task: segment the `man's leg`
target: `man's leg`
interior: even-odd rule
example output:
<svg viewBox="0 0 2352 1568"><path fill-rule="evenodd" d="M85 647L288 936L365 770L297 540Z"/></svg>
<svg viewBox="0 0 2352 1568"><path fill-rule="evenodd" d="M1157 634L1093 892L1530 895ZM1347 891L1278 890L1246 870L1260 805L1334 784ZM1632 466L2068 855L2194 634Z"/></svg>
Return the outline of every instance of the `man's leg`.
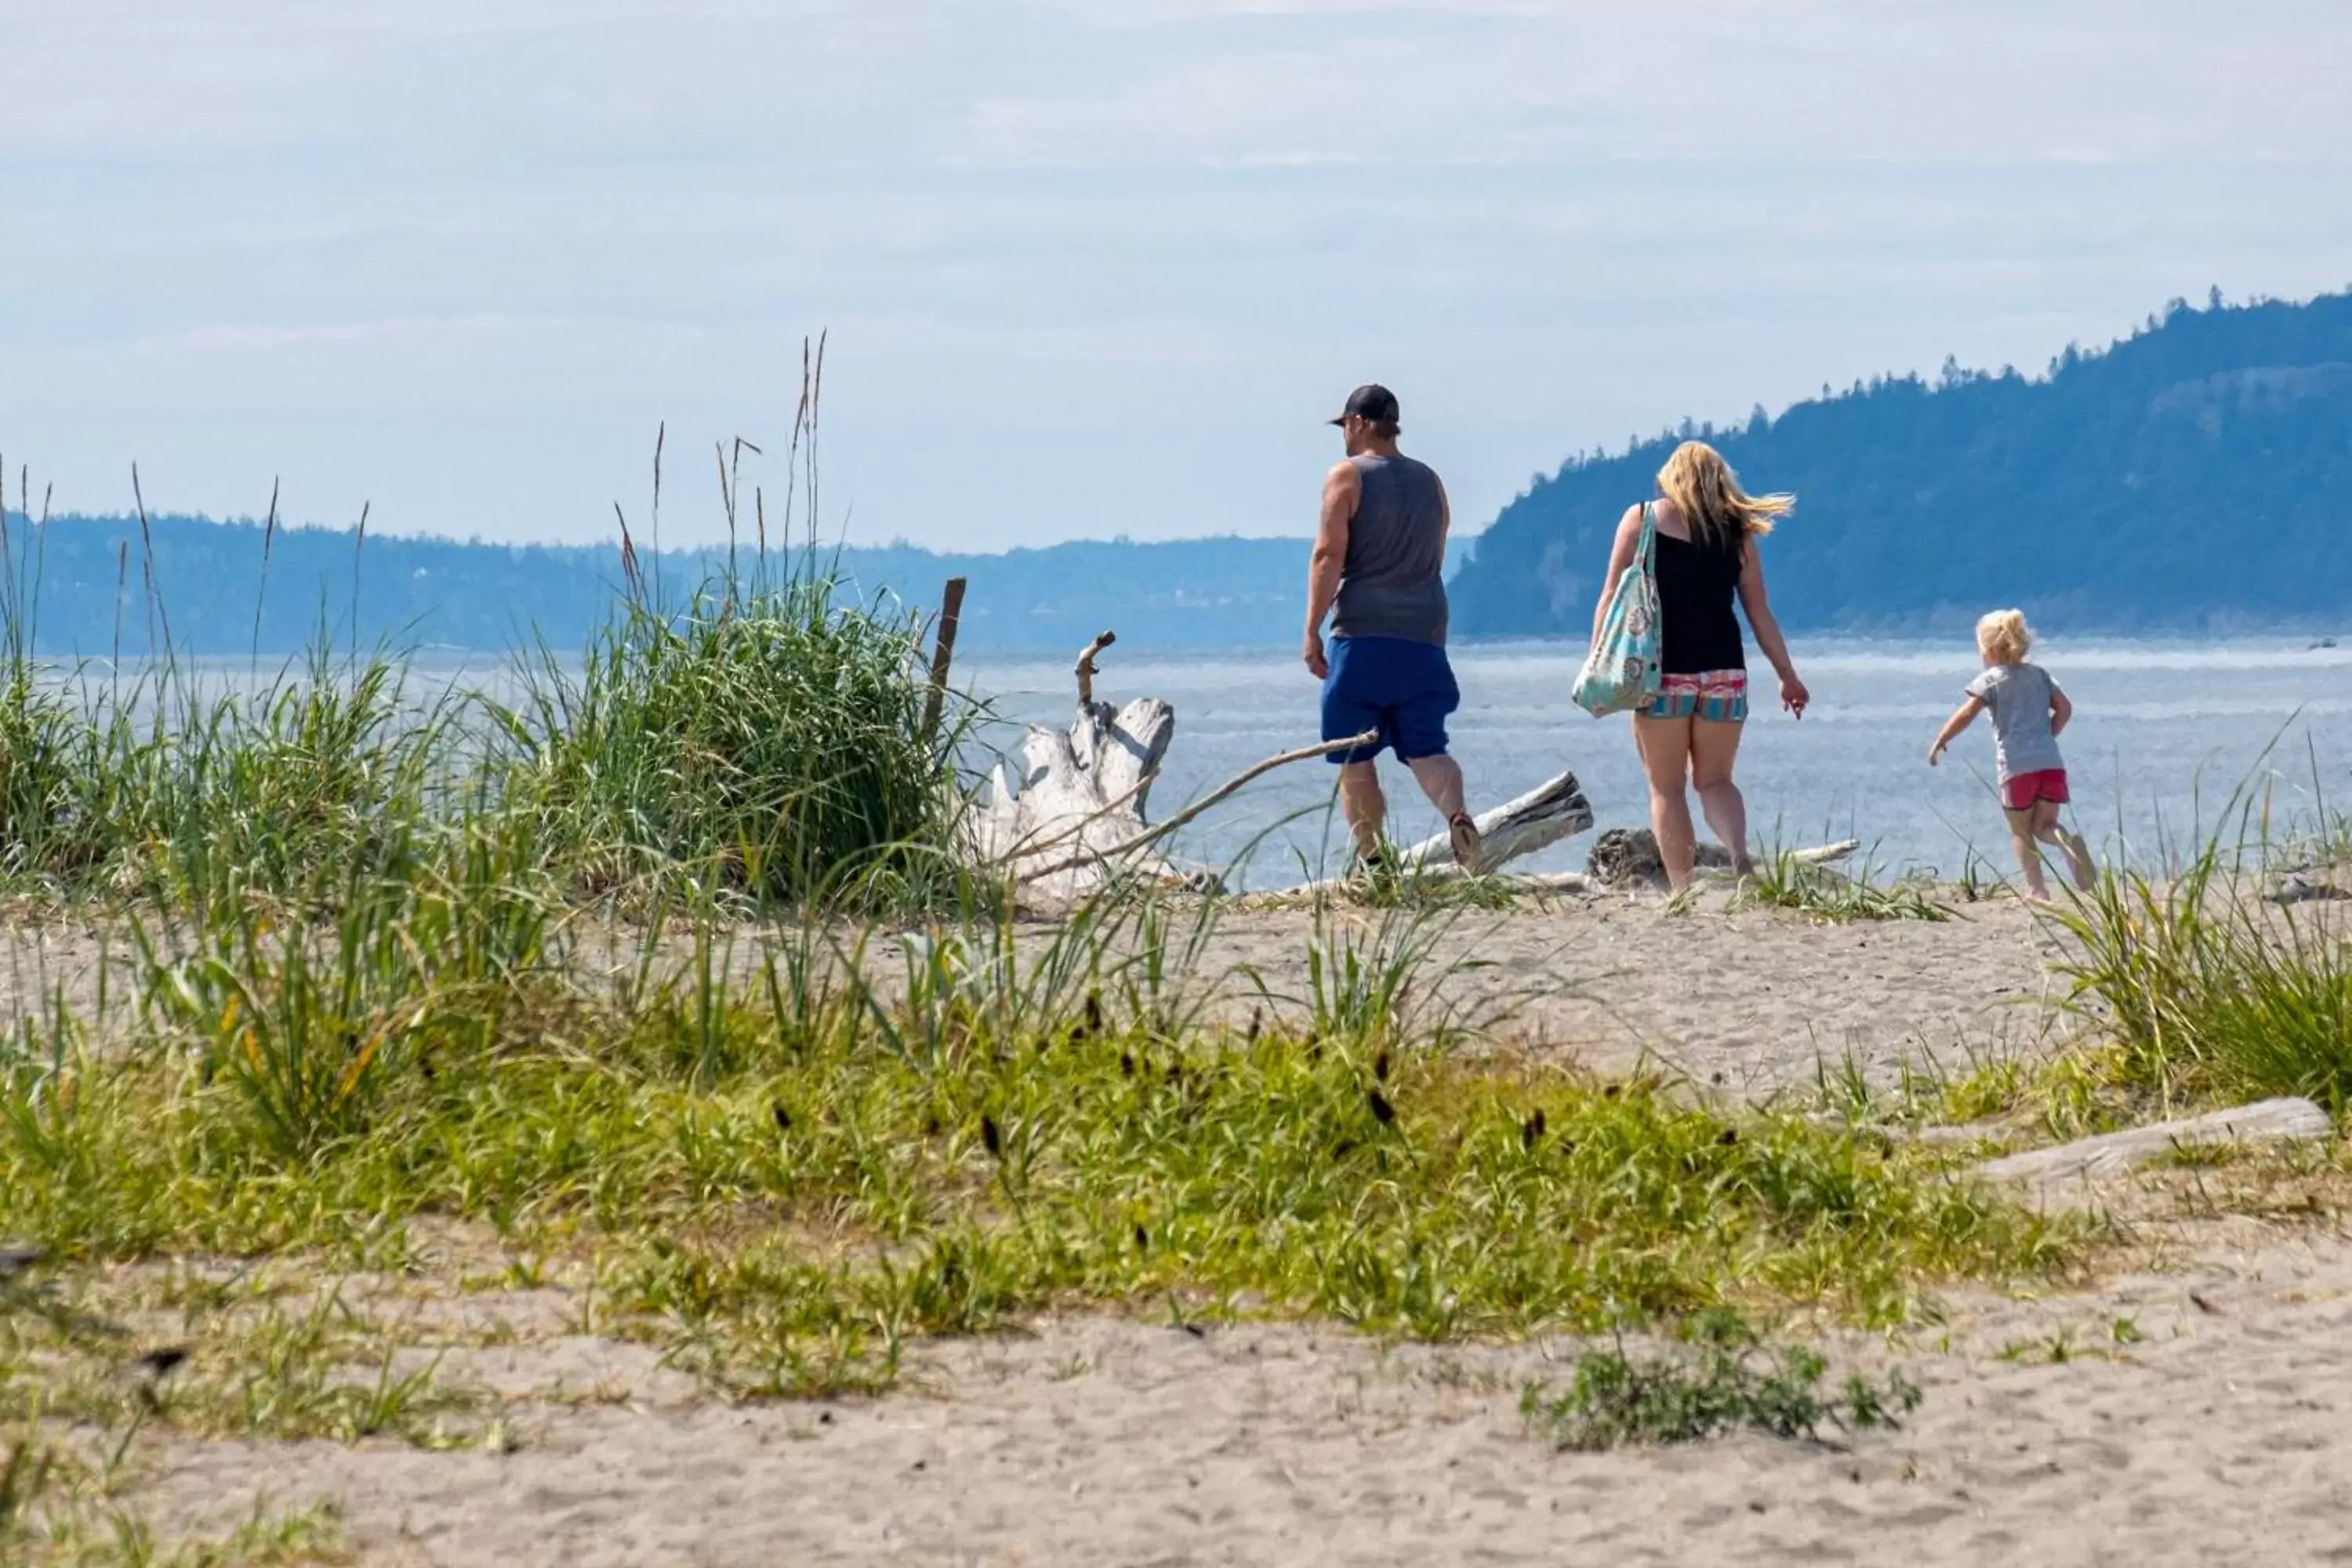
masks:
<svg viewBox="0 0 2352 1568"><path fill-rule="evenodd" d="M1370 857L1380 848L1387 806L1374 760L1348 763L1341 767L1339 789L1343 815L1350 829L1359 857Z"/></svg>
<svg viewBox="0 0 2352 1568"><path fill-rule="evenodd" d="M1326 742L1344 740L1370 731L1382 731L1384 740L1388 721L1380 708L1361 700L1364 683L1356 667L1359 646L1350 639L1334 638L1321 700L1321 734ZM1384 826L1386 805L1378 776L1376 761L1379 743L1360 752L1342 753L1339 784L1341 809L1360 857L1368 856L1378 849Z"/></svg>
<svg viewBox="0 0 2352 1568"><path fill-rule="evenodd" d="M1464 813L1465 785L1461 768L1449 754L1441 754L1412 758L1408 764L1416 782L1429 800L1448 821Z"/></svg>
<svg viewBox="0 0 2352 1568"><path fill-rule="evenodd" d="M1446 821L1454 859L1465 870L1477 875L1487 868L1479 835L1465 806L1465 788L1462 770L1449 753L1445 720L1459 706L1459 690L1443 648L1424 649L1416 673L1420 689L1398 710L1397 720L1397 752L1409 766L1424 795Z"/></svg>

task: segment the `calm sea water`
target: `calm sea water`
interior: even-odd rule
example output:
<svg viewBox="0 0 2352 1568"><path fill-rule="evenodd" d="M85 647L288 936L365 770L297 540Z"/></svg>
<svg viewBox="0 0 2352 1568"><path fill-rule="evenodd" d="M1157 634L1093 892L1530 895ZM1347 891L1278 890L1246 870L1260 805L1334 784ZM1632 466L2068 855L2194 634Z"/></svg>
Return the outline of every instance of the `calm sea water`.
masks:
<svg viewBox="0 0 2352 1568"><path fill-rule="evenodd" d="M2250 780L2267 785L2283 817L2352 805L2352 649L2311 648L2305 641L2052 641L2035 651L2076 702L2077 717L2063 740L2079 826L2111 856L2158 866L2163 844L2215 821L2230 792ZM1815 703L1801 723L1780 712L1767 669L1743 744L1739 775L1759 845L1861 838L1882 874L1925 868L1957 877L1973 855L2008 870L2008 840L1992 796L1990 727L1982 718L1933 771L1924 751L1979 666L1967 639L1935 642L1814 640L1795 647ZM1601 827L1645 823L1647 805L1626 719L1592 721L1567 700L1580 649L1529 643L1455 650L1464 702L1452 729L1475 809L1505 800L1567 769L1581 781ZM1117 647L1105 656L1096 694L1113 702L1157 695L1176 708L1177 735L1150 805L1155 821L1259 759L1318 738L1317 684L1288 648L1139 658ZM1221 867L1245 856L1245 882L1262 887L1341 864L1343 838L1331 810L1331 767L1315 761L1275 773L1179 835L1179 855ZM1065 724L1075 699L1069 659L980 654L962 673L1005 721ZM1437 821L1402 768L1384 759L1383 773L1400 835L1436 831ZM1521 864L1528 869L1580 869L1589 836ZM1019 730L1008 722L993 739L1017 745Z"/></svg>

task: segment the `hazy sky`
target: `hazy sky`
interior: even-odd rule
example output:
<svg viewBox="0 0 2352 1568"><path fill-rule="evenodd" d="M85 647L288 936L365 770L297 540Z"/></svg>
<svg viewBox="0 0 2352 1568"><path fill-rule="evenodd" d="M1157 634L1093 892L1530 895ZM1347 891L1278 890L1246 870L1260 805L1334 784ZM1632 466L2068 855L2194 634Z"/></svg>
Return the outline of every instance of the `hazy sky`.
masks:
<svg viewBox="0 0 2352 1568"><path fill-rule="evenodd" d="M1359 380L1386 380L1403 399L1407 448L1438 462L1470 527L1571 452L1690 416L1731 419L1885 369L2045 362L2070 339L2104 342L2176 295L2304 295L2352 283L2352 5L2328 0L1708 0L1599 5L1511 0L0 0L0 450L78 510L123 509L136 458L151 507L257 513L279 473L295 519L347 522L372 500L376 528L509 539L607 538L614 499L643 520L655 426L667 419L673 482L664 542L719 535L711 443L739 434L775 447L791 424L803 332L832 331L824 460L825 524L859 539L987 549L1085 535L1304 531L1337 437L1318 423Z"/></svg>

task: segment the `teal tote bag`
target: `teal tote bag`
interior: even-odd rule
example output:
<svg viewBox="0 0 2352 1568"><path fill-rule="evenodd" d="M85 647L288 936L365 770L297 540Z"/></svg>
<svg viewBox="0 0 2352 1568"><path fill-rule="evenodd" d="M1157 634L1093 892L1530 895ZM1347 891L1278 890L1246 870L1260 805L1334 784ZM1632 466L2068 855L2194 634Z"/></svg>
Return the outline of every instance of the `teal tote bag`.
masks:
<svg viewBox="0 0 2352 1568"><path fill-rule="evenodd" d="M1640 538L1634 561L1621 574L1595 640L1572 690L1572 701L1596 717L1644 708L1657 696L1661 682L1661 620L1654 563L1655 528L1653 505L1645 503L1642 508Z"/></svg>

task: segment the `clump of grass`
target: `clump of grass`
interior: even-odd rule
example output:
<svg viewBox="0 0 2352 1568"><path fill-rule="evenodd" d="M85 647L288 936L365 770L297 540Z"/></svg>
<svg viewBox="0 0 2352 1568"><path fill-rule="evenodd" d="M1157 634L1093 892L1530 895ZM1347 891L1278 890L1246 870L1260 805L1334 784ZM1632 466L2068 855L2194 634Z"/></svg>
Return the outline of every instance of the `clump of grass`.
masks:
<svg viewBox="0 0 2352 1568"><path fill-rule="evenodd" d="M1506 910L1518 906L1527 894L1507 877L1468 873L1449 861L1436 866L1405 862L1402 847L1384 840L1381 848L1381 859L1371 865L1357 864L1350 874L1331 886L1324 895L1327 900L1373 910L1422 911L1466 910Z"/></svg>
<svg viewBox="0 0 2352 1568"><path fill-rule="evenodd" d="M1541 1383L1522 1392L1521 1415L1538 1434L1563 1449L1600 1450L1626 1446L1657 1446L1700 1441L1747 1428L1786 1439L1815 1439L1825 1424L1846 1433L1896 1426L1921 1403L1922 1392L1897 1369L1880 1381L1856 1373L1825 1397L1819 1387L1827 1364L1816 1352L1798 1346L1768 1351L1746 1323L1719 1312L1699 1319L1681 1350L1644 1359L1628 1355L1622 1344L1580 1356L1569 1389L1556 1396Z"/></svg>
<svg viewBox="0 0 2352 1568"><path fill-rule="evenodd" d="M1865 868L1853 876L1801 860L1794 852L1778 851L1759 858L1753 871L1740 879L1734 906L1772 908L1798 911L1822 922L1841 923L1861 921L1912 921L1940 923L1952 918L1950 911L1934 900L1929 889L1909 879L1881 886Z"/></svg>
<svg viewBox="0 0 2352 1568"><path fill-rule="evenodd" d="M1409 906L1388 906L1368 925L1329 902L1317 906L1306 965L1307 988L1301 1003L1312 1037L1359 1041L1370 1045L1410 1044L1440 1050L1492 1018L1468 1017L1439 1000L1445 981L1491 965L1490 962L1468 957L1444 959L1439 950L1452 922Z"/></svg>
<svg viewBox="0 0 2352 1568"><path fill-rule="evenodd" d="M138 893L176 901L233 900L253 890L282 891L322 868L379 858L385 836L423 816L445 772L454 699L422 705L404 696L400 665L385 657L337 668L319 657L250 690L221 689L172 664L126 686L80 671L48 671L25 657L0 668L0 875L16 884L67 895Z"/></svg>
<svg viewBox="0 0 2352 1568"><path fill-rule="evenodd" d="M248 889L285 893L321 871L380 864L415 826L434 816L436 791L453 785L457 762L452 752L461 699L449 693L423 703L406 694L404 666L384 655L338 668L320 653L298 671L288 670L253 694L229 694L209 700L194 689L177 698L177 720L163 719L145 747L157 797L147 811L147 836L163 848L163 891L187 897L234 900Z"/></svg>
<svg viewBox="0 0 2352 1568"><path fill-rule="evenodd" d="M93 770L96 734L62 692L42 679L29 662L19 660L0 673L0 871L12 880L50 877L72 879L107 858L112 838L107 824L94 816L85 794Z"/></svg>
<svg viewBox="0 0 2352 1568"><path fill-rule="evenodd" d="M952 737L927 730L916 619L876 604L845 604L829 580L806 564L775 579L726 580L705 588L678 614L633 595L597 640L579 675L550 655L530 671L530 696L508 726L524 748L515 787L529 794L551 845L593 882L615 885L680 866L704 883L787 904L845 892L886 901L937 883L956 826Z"/></svg>
<svg viewBox="0 0 2352 1568"><path fill-rule="evenodd" d="M2071 981L2073 1005L2100 1024L2114 1040L2113 1067L2119 1081L2166 1109L2183 1101L2239 1100L2278 1095L2308 1096L2341 1116L2352 1096L2352 963L2341 940L2325 926L2263 903L2234 871L2245 857L2224 849L2217 834L2170 879L2111 870L2090 890L2053 910L2051 916L2074 940L2057 970Z"/></svg>
<svg viewBox="0 0 2352 1568"><path fill-rule="evenodd" d="M448 830L415 828L389 873L361 865L315 878L308 902L266 908L246 900L202 912L188 927L132 927L145 972L142 1001L151 1026L187 1047L201 1083L231 1089L247 1110L249 1131L259 1143L292 1159L368 1126L398 1080L433 1077L435 1052L471 1056L496 1048L506 1016L533 1001L534 984L560 969L565 949L558 910L518 817L484 815Z"/></svg>

